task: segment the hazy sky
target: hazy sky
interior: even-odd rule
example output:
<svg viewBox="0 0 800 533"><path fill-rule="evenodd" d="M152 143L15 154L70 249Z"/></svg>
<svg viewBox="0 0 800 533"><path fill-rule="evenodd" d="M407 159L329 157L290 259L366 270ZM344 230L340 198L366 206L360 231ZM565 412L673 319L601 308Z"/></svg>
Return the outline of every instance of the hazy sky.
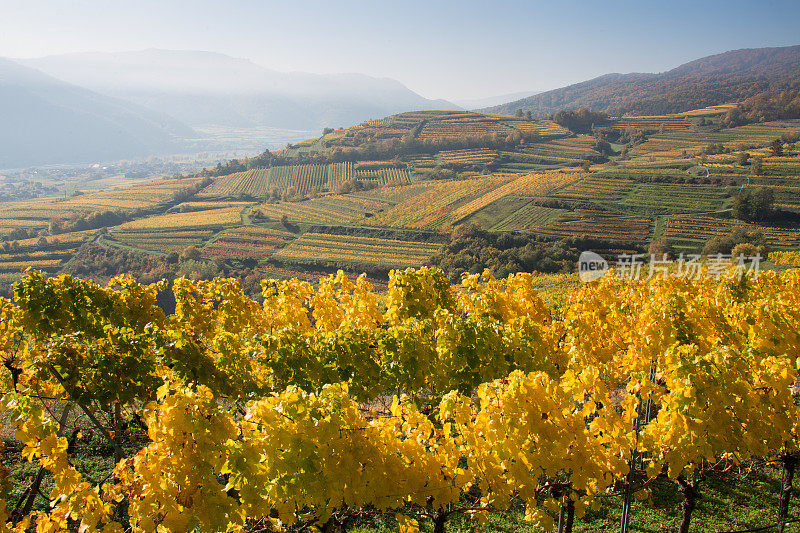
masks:
<svg viewBox="0 0 800 533"><path fill-rule="evenodd" d="M149 0L0 0L0 57L31 57L79 51L119 51L157 48L214 51L249 59L272 69L325 73L354 72L395 78L426 97L456 99L490 96L512 92L551 89L609 72L662 71L692 59L732 49L800 44L800 2L796 1L599 1L450 1L422 0L385 1Z"/></svg>

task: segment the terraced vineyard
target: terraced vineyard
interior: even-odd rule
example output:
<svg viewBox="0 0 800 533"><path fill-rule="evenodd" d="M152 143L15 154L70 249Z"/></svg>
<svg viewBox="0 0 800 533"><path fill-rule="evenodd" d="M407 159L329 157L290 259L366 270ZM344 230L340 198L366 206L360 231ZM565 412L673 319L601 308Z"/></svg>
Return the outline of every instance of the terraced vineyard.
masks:
<svg viewBox="0 0 800 533"><path fill-rule="evenodd" d="M93 237L96 231L82 231L46 236L14 241L7 246L3 246L0 252L0 283L11 283L20 278L23 271L30 267L50 273L58 271L66 262L70 260L79 246Z"/></svg>
<svg viewBox="0 0 800 533"><path fill-rule="evenodd" d="M800 222L783 212L773 224L754 224L731 219L733 200L742 190L771 187L777 209L800 211L800 157L795 139L800 138L800 119L723 129L718 118L731 106L716 106L679 115L621 118L595 132L604 136L614 127L609 143L628 134L638 142L607 158L596 150L596 136L574 134L551 121L466 112L426 111L403 113L328 133L274 153L273 165L214 178L211 184L196 193L201 178L166 179L69 196L0 204L0 233L7 236L0 252L0 282L14 281L23 267L35 266L53 274L82 264L79 250L84 241L95 240L84 248L148 254L147 262L194 245L211 267L250 268L268 275L314 280L337 268L380 271L425 264L440 246L425 240L445 241L460 225L477 224L486 229L527 233L532 241L591 236L609 249L643 253L654 240L663 239L680 252L697 252L710 238L727 236L737 229L762 232L771 250L800 249ZM739 153L745 150L751 155L743 165ZM770 144L783 138L780 150Z"/></svg>
<svg viewBox="0 0 800 533"><path fill-rule="evenodd" d="M292 222L306 222L326 224L345 224L386 209L390 204L376 200L352 196L334 195L328 195L301 202L283 202L272 204L263 204L258 207L258 211L264 216L274 220L280 220L285 214Z"/></svg>
<svg viewBox="0 0 800 533"><path fill-rule="evenodd" d="M763 234L767 242L774 247L789 248L800 246L800 230L793 228L772 227L748 223L743 221L706 216L682 215L676 215L668 218L665 225L665 234L666 238L686 247L696 247L697 244L715 236L726 236L736 229L742 229L748 231L757 231Z"/></svg>
<svg viewBox="0 0 800 533"><path fill-rule="evenodd" d="M564 209L557 209L545 207L530 202L491 228L496 231L517 231L528 230L532 227L537 226L541 226L557 220L561 217L571 212Z"/></svg>
<svg viewBox="0 0 800 533"><path fill-rule="evenodd" d="M389 269L424 265L438 250L441 246L436 244L376 238L315 233L306 233L275 254L274 259L290 263L312 264L339 264L360 267L375 267Z"/></svg>
<svg viewBox="0 0 800 533"><path fill-rule="evenodd" d="M244 172L236 173L216 179L212 184L204 189L198 196L203 197L234 197L245 196L257 198L263 197L268 193L269 174L269 169L255 169Z"/></svg>
<svg viewBox="0 0 800 533"><path fill-rule="evenodd" d="M646 218L625 217L592 215L579 215L574 218L540 225L534 225L527 228L532 232L542 235L553 237L576 237L583 236L612 241L639 244L647 243L651 234L652 219Z"/></svg>
<svg viewBox="0 0 800 533"><path fill-rule="evenodd" d="M225 208L193 212L168 214L140 219L125 223L119 226L120 230L144 230L191 229L220 228L226 226L240 224L242 220L241 215L242 209L238 207Z"/></svg>
<svg viewBox="0 0 800 533"><path fill-rule="evenodd" d="M202 250L204 257L222 257L228 259L240 259L247 258L262 259L270 257L273 253L295 237L292 233L274 229L250 226L243 226L222 231Z"/></svg>
<svg viewBox="0 0 800 533"><path fill-rule="evenodd" d="M729 195L734 193L727 188L711 185L677 184L638 184L624 196L621 203L628 206L634 206L647 211L660 212L687 212L692 211L701 212L721 209Z"/></svg>
<svg viewBox="0 0 800 533"><path fill-rule="evenodd" d="M476 165L492 163L497 157L497 153L491 150L485 149L465 149L463 150L440 151L439 153L443 163L463 165Z"/></svg>
<svg viewBox="0 0 800 533"><path fill-rule="evenodd" d="M112 232L103 237L104 242L143 250L154 253L167 254L174 252L179 253L189 246L201 247L205 241L214 234L214 230L181 230L152 228L154 229L124 229Z"/></svg>
<svg viewBox="0 0 800 533"><path fill-rule="evenodd" d="M556 192L551 196L563 198L601 202L608 202L619 201L629 192L634 188L635 184L633 181L622 179L611 179L591 176L587 176L565 187L559 191Z"/></svg>

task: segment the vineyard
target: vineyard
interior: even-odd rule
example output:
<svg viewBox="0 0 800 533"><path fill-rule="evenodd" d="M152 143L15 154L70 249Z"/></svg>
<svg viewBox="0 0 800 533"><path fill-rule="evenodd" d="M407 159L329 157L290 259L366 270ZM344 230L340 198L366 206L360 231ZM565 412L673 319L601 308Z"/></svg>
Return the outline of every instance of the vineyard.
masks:
<svg viewBox="0 0 800 533"><path fill-rule="evenodd" d="M161 215L136 220L122 224L118 227L121 231L132 230L152 230L218 228L241 223L242 207L229 207L226 208Z"/></svg>
<svg viewBox="0 0 800 533"><path fill-rule="evenodd" d="M258 207L258 211L264 216L278 221L285 215L290 221L329 224L344 224L358 220L368 214L379 212L390 205L381 201L359 198L349 195L329 195L301 202L283 202L272 204L264 204Z"/></svg>
<svg viewBox="0 0 800 533"><path fill-rule="evenodd" d="M539 225L532 225L526 228L535 233L555 237L576 237L585 236L598 239L604 239L609 241L642 244L648 241L651 234L652 219L646 218L636 218L576 213L566 216L562 216L558 221Z"/></svg>
<svg viewBox="0 0 800 533"><path fill-rule="evenodd" d="M778 527L795 513L790 484L746 482L765 462L781 469L789 481L797 469L799 412L795 399L800 343L800 271L764 272L757 276L653 279L636 283L609 276L564 295L562 315L552 315L537 292L565 282L558 276L537 282L525 272L498 281L489 274L467 276L456 291L436 269L394 271L383 306L364 275L353 281L341 273L323 277L317 288L299 279L265 281L263 305L248 299L234 280L175 281L176 312L168 316L155 304L159 287L121 277L106 286L67 276L47 279L33 271L16 286L16 302L2 301L2 415L16 438L3 452L8 488L0 505L1 520L7 530L186 532L355 529L359 520L384 520L403 532L427 529L443 532L488 525L500 514L517 512L544 530L569 530L618 504L624 528L635 527L645 514L658 514L662 529L714 529ZM720 477L737 469L742 478L725 477L741 502L752 490L770 494L775 508L756 514L735 514L715 499L700 499ZM87 474L81 455L100 448L109 459ZM656 506L670 486L677 511Z"/></svg>
<svg viewBox="0 0 800 533"><path fill-rule="evenodd" d="M214 234L213 230L180 230L151 228L153 229L141 229L119 230L104 236L103 240L113 245L118 244L136 248L150 252L165 254L182 252L188 246L199 247Z"/></svg>
<svg viewBox="0 0 800 533"><path fill-rule="evenodd" d="M262 259L270 257L276 250L284 246L295 236L291 233L279 230L249 226L243 226L225 230L216 235L215 239L207 244L202 251L205 257L219 257L235 259L251 258L256 259Z"/></svg>
<svg viewBox="0 0 800 533"><path fill-rule="evenodd" d="M233 197L244 196L257 198L264 197L268 190L269 176L269 169L255 169L244 172L236 173L216 179L213 183L204 189L198 196L203 197Z"/></svg>
<svg viewBox="0 0 800 533"><path fill-rule="evenodd" d="M289 263L336 265L347 265L352 267L365 268L373 267L389 269L424 265L438 250L441 246L436 244L367 237L312 233L306 233L273 255L276 260Z"/></svg>
<svg viewBox="0 0 800 533"><path fill-rule="evenodd" d="M770 245L783 248L800 246L800 232L796 229L763 226L730 219L724 219L707 216L698 216L676 215L668 218L665 227L665 236L669 239L679 242L697 242L709 239L714 236L723 236L729 234L736 229L740 229L748 231L757 231L763 234L765 238Z"/></svg>

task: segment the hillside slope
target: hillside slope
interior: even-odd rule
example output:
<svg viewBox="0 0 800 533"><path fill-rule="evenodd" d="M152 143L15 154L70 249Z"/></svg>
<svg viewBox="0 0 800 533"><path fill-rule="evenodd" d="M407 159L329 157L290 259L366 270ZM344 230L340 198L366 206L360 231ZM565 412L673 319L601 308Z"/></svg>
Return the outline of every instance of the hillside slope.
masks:
<svg viewBox="0 0 800 533"><path fill-rule="evenodd" d="M682 112L744 99L766 90L800 87L800 46L773 48L743 49L706 57L684 64L666 72L656 74L650 73L608 74L586 81L486 109L489 113L514 114L517 110L530 111L536 115L547 115L562 109L588 108L622 114L651 115Z"/></svg>
<svg viewBox="0 0 800 533"><path fill-rule="evenodd" d="M86 87L101 93L125 99L175 117L189 125L200 128L216 127L243 128L267 127L314 131L327 127L347 126L371 119L413 109L458 109L455 105L444 101L426 99L395 80L355 74L339 74L325 75L269 70L250 61L210 52L149 49L135 52L70 54L25 60L27 64L65 81Z"/></svg>
<svg viewBox="0 0 800 533"><path fill-rule="evenodd" d="M45 164L91 162L168 153L182 148L182 138L197 136L191 128L166 115L65 83L42 73L0 57L0 168L6 168Z"/></svg>

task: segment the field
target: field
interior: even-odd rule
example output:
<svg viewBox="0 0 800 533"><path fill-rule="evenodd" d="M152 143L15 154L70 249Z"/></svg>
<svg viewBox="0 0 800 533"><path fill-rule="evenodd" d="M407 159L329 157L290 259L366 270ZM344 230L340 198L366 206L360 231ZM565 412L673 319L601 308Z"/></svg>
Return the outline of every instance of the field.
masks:
<svg viewBox="0 0 800 533"><path fill-rule="evenodd" d="M729 234L736 229L743 229L749 231L758 231L762 233L770 245L781 248L792 248L800 246L800 231L796 228L772 227L748 223L736 220L724 219L707 216L676 215L668 218L665 227L665 237L680 244L685 243L698 243L715 236L723 236Z"/></svg>
<svg viewBox="0 0 800 533"><path fill-rule="evenodd" d="M584 236L612 241L637 244L641 245L647 242L651 234L652 219L646 218L641 218L610 216L596 214L579 214L561 218L557 221L538 225L531 225L527 229L537 234L555 237L575 237Z"/></svg>
<svg viewBox="0 0 800 533"><path fill-rule="evenodd" d="M562 216L571 213L567 210L544 207L536 204L532 200L524 206L491 227L492 230L501 231L517 231L528 230L534 226L540 226L555 221Z"/></svg>
<svg viewBox="0 0 800 533"><path fill-rule="evenodd" d="M256 209L265 216L274 220L280 220L285 214L291 222L305 222L327 224L346 224L362 218L368 214L374 214L387 208L390 204L374 200L347 195L329 195L300 202L282 202L271 204L262 204Z"/></svg>
<svg viewBox="0 0 800 533"><path fill-rule="evenodd" d="M255 169L244 172L241 172L218 178L210 185L203 190L198 196L203 197L235 197L244 196L256 198L264 197L268 193L269 173L269 169Z"/></svg>
<svg viewBox="0 0 800 533"><path fill-rule="evenodd" d="M205 257L222 257L228 259L238 259L249 258L262 259L270 257L276 250L282 247L294 237L293 233L274 229L250 226L243 226L225 230L217 234L215 238L204 247L202 252Z"/></svg>
<svg viewBox="0 0 800 533"><path fill-rule="evenodd" d="M121 245L136 248L150 252L164 254L175 252L180 253L188 246L201 247L205 241L214 234L213 230L205 230L201 229L189 230L160 229L155 227L150 229L119 229L103 237L104 242L114 245Z"/></svg>
<svg viewBox="0 0 800 533"><path fill-rule="evenodd" d="M771 187L777 209L800 211L800 159L796 144L784 143L782 154L776 155L768 144L800 130L800 119L721 128L718 118L732 106L723 104L674 116L622 117L604 126L628 134L642 130L646 133L628 147L612 143L613 154L606 157L598 151L595 135L575 134L549 120L445 111L423 111L403 113L334 131L275 152L273 165L212 178L211 184L194 193L201 176L136 183L118 177L107 181L108 188L61 198L46 198L0 204L0 235L5 235L0 281L14 280L23 265L35 265L53 274L67 268L82 242L98 232L97 244L154 255L181 252L189 245L200 249L205 259L253 259L261 266L301 273L306 264L317 273L333 265L370 268L422 264L431 256L430 245L408 243L421 238L417 232L437 232L444 239L459 226L476 224L491 231L515 231L539 240L590 237L630 251L646 251L651 242L663 238L679 252L697 252L711 237L728 235L737 228L762 231L770 249L800 249L800 223L791 217L783 222L754 224L731 219L734 197L747 188ZM322 232L337 232L354 234L387 236L355 250L353 242L338 250ZM62 231L76 240L57 249L39 239L55 240ZM746 165L738 164L740 150L751 154Z"/></svg>
<svg viewBox="0 0 800 533"><path fill-rule="evenodd" d="M282 262L306 264L338 264L366 268L375 267L389 269L423 265L437 252L440 246L435 244L399 240L314 233L306 233L275 254L274 258Z"/></svg>
<svg viewBox="0 0 800 533"><path fill-rule="evenodd" d="M125 223L119 226L120 230L180 229L187 228L191 229L216 228L241 223L241 215L242 209L238 206L218 209L169 214L144 218Z"/></svg>

